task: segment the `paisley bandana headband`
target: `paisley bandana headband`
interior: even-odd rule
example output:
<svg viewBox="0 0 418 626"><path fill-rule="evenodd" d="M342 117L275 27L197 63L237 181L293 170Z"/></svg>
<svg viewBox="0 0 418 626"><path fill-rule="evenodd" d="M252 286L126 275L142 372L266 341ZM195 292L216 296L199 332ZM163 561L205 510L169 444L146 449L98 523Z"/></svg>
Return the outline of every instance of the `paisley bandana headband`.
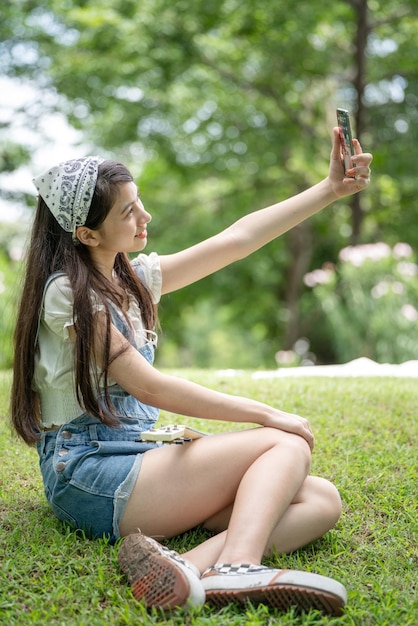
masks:
<svg viewBox="0 0 418 626"><path fill-rule="evenodd" d="M86 223L96 184L99 164L104 161L100 157L90 156L83 158L68 160L50 169L32 180L40 195L59 224L65 231L72 233L74 243L78 243L76 236L76 229Z"/></svg>

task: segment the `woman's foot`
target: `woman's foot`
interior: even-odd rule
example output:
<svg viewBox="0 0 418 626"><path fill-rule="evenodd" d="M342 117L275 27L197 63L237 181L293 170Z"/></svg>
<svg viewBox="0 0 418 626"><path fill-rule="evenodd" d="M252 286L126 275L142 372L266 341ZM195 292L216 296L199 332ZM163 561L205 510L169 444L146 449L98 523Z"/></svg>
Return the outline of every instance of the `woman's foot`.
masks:
<svg viewBox="0 0 418 626"><path fill-rule="evenodd" d="M243 603L248 600L255 604L263 604L286 611L294 605L304 612L315 608L329 615L341 615L347 600L347 593L343 585L333 579L319 575L300 571L274 569L259 565L246 565L216 564L202 573L202 581L206 594L206 602L220 608L232 602L239 602Z"/></svg>
<svg viewBox="0 0 418 626"><path fill-rule="evenodd" d="M121 546L118 557L118 563L130 582L134 597L148 607L160 607L167 611L175 607L190 606L202 606L205 601L205 593L200 578L200 574L193 564L187 562L176 552L168 549L152 539L139 532L126 537Z"/></svg>

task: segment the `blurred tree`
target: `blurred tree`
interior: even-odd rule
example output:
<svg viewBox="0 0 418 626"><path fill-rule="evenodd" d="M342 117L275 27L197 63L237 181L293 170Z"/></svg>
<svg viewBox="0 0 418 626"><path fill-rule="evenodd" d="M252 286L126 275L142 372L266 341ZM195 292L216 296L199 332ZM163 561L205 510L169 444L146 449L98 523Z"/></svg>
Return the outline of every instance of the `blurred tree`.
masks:
<svg viewBox="0 0 418 626"><path fill-rule="evenodd" d="M154 215L150 238L160 253L170 252L209 236L245 212L300 191L326 174L331 128L335 123L336 104L352 109L357 133L365 149L375 152L375 185L371 190L313 218L257 254L185 291L166 297L161 308L164 328L177 343L188 347L190 324L211 331L214 314L202 325L189 303L204 298L218 308L224 324L238 324L248 346L248 365L253 361L252 346L261 346L255 362L271 357L279 347L290 348L302 332L313 333L308 309L301 320L298 305L305 272L327 260L335 260L339 249L348 243L382 238L392 242L402 239L417 247L418 233L412 229L412 194L415 189L416 113L417 0L301 1L297 15L284 0L250 0L244 3L234 0L110 0L105 3L95 0L19 0L5 5L12 18L3 45L7 55L7 73L36 78L41 88L66 96L45 106L60 106L74 126L89 134L105 153L125 161L140 180L143 200Z"/></svg>

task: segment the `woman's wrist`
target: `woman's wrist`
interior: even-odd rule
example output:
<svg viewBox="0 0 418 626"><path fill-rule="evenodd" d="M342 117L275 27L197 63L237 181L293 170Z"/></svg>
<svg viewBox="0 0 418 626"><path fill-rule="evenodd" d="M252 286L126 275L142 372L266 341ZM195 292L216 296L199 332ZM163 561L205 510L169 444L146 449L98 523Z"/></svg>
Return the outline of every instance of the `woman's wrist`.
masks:
<svg viewBox="0 0 418 626"><path fill-rule="evenodd" d="M324 194L325 200L327 206L331 204L340 197L334 186L330 176L325 177L319 184L323 186L324 190Z"/></svg>

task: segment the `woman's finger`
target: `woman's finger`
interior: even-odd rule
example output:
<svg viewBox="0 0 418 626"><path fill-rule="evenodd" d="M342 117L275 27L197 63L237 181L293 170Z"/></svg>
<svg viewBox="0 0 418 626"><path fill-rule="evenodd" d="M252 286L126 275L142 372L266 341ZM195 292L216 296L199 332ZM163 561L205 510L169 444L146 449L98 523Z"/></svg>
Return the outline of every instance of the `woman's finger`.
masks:
<svg viewBox="0 0 418 626"><path fill-rule="evenodd" d="M353 145L355 154L357 155L362 154L362 149L359 141L355 138L353 140Z"/></svg>

